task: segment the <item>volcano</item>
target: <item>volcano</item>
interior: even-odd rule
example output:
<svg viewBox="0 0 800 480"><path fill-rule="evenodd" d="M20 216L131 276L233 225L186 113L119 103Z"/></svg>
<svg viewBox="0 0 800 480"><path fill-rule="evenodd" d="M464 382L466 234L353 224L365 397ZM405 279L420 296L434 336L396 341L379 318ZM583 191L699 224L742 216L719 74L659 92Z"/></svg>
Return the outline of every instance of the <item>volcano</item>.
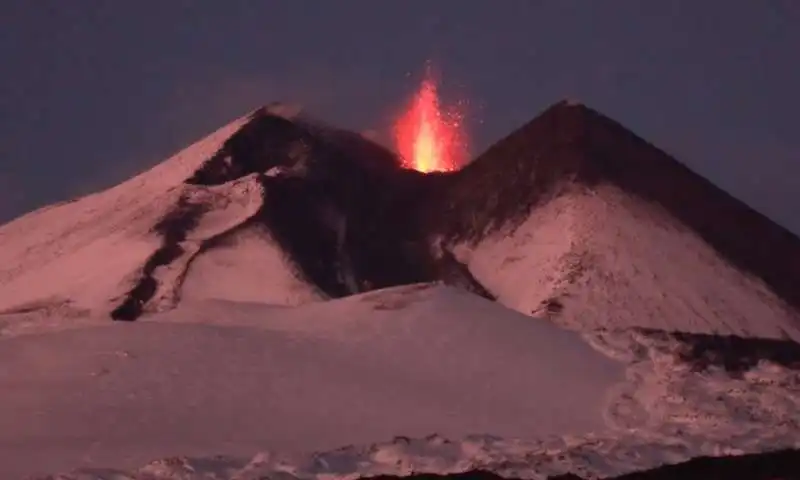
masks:
<svg viewBox="0 0 800 480"><path fill-rule="evenodd" d="M558 102L457 171L423 173L406 167L396 154L362 136L275 103L237 119L151 169L113 188L29 213L0 228L0 384L9 414L0 414L0 465L15 465L13 472L119 462L128 469L173 447L191 459L155 461L124 478L182 478L190 471L216 478L248 478L291 470L301 478L415 473L420 462L435 474L482 468L516 477L563 473L608 477L691 458L796 447L800 396L800 239L612 120L581 104ZM318 452L307 456L273 453L281 449ZM52 444L53 431L63 432L70 441ZM357 447L394 434L392 442ZM259 447L273 452L245 461Z"/></svg>
<svg viewBox="0 0 800 480"><path fill-rule="evenodd" d="M265 107L231 123L149 171L106 191L29 214L1 228L0 308L7 313L58 311L69 315L106 314L117 320L133 320L144 314L168 310L182 301L208 298L296 305L398 285L437 281L459 286L530 315L545 316L566 326L636 326L797 339L800 326L800 239L613 121L584 106L562 101L496 144L458 172L426 174L403 168L393 153L360 136L299 115L287 116L277 106Z"/></svg>

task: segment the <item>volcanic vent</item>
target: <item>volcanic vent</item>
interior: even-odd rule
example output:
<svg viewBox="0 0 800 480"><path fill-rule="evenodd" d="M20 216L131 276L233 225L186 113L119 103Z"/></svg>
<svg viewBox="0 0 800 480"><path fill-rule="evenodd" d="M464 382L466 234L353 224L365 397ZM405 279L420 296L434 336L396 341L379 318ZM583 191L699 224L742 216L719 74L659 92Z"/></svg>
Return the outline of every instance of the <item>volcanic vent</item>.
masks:
<svg viewBox="0 0 800 480"><path fill-rule="evenodd" d="M291 121L262 110L256 113L250 122L230 138L216 154L206 162L185 182L192 186L223 185L250 176L260 187L262 202L257 212L229 234L249 229L271 236L297 269L299 275L327 297L339 297L371 289L440 279L442 270L453 271L452 260L431 258L424 233L416 221L416 212L422 210L435 183L419 172L401 168L398 160L391 152L355 134L299 119ZM459 282L481 292L480 286Z"/></svg>
<svg viewBox="0 0 800 480"><path fill-rule="evenodd" d="M27 313L52 308L75 314L98 311L126 321L188 301L210 298L292 305L389 286L438 280L458 285L523 312L575 328L635 326L712 333L749 333L775 337L797 337L800 297L800 240L611 120L586 107L562 102L553 106L458 171L425 174L403 167L393 153L361 136L297 115L285 115L270 105L236 121L155 168L107 191L29 214L0 229L0 309Z"/></svg>

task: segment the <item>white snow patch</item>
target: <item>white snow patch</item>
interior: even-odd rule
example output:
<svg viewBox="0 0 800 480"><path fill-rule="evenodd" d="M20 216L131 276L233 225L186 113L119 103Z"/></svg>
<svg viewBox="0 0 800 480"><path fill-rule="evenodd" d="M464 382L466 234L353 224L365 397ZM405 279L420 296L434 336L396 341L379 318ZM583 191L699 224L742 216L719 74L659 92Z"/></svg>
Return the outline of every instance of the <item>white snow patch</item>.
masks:
<svg viewBox="0 0 800 480"><path fill-rule="evenodd" d="M238 227L261 207L260 186L250 177L212 188L182 184L247 119L240 119L149 171L107 191L34 212L0 228L0 312L0 348L0 478L108 464L128 470L165 455L178 455L111 478L226 478L242 480L278 472L322 480L383 473L442 472L487 468L503 474L534 478L568 472L604 477L694 457L800 446L800 375L777 364L762 362L737 379L716 368L696 373L678 360L675 341L648 336L630 327L800 339L798 316L760 281L740 272L695 235L656 209L609 187L562 196L538 208L518 229L500 232L475 245L449 246L500 302L523 313L552 320L540 321L453 289L423 285L376 291L339 300L312 303L322 296L300 280L267 234L244 227L215 249L203 253L202 245ZM182 245L183 256L154 272L160 288L148 310L166 310L182 299L181 307L129 324L110 324L104 316L136 282L146 259L162 244L152 227L182 200L214 208L202 214ZM376 445L373 441L398 435L411 436Z"/></svg>
<svg viewBox="0 0 800 480"><path fill-rule="evenodd" d="M210 299L285 305L297 305L322 299L323 295L307 283L302 281L294 274L295 268L287 262L284 254L267 233L257 228L249 228L232 235L225 243L195 257L189 266L181 288L180 296L183 301L190 302Z"/></svg>

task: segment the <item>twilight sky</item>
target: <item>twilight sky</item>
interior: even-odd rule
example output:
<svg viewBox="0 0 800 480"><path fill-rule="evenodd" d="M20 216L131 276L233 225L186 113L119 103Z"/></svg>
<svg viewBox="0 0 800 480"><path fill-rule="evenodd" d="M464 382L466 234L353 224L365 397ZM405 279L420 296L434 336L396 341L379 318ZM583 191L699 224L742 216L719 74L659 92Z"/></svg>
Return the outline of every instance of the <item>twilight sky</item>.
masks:
<svg viewBox="0 0 800 480"><path fill-rule="evenodd" d="M0 223L42 205L109 186L152 165L237 116L275 99L302 104L317 116L343 127L385 131L394 113L416 87L426 59L432 59L443 75L442 94L448 97L470 99L470 133L473 155L563 97L575 98L617 120L774 219L800 234L800 93L800 3L793 0L688 0L684 1L592 0L90 0L4 0L0 1L0 198Z"/></svg>

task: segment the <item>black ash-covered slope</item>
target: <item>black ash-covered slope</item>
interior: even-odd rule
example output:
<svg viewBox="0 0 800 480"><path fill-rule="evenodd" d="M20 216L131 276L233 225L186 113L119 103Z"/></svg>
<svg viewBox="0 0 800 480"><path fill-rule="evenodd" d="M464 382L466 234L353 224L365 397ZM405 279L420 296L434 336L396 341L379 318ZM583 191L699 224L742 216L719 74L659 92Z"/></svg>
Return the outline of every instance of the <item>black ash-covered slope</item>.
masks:
<svg viewBox="0 0 800 480"><path fill-rule="evenodd" d="M482 288L464 277L467 271L458 267L452 257L432 258L426 242L426 235L418 223L416 213L423 209L437 183L433 178L400 167L400 162L391 152L357 134L312 122L286 119L261 110L238 132L189 180L189 184L210 185L225 183L247 175L255 174L264 189L263 207L243 228L257 226L269 232L307 280L330 296L337 297L377 288L435 280L455 271L462 274L453 279L480 293Z"/></svg>

